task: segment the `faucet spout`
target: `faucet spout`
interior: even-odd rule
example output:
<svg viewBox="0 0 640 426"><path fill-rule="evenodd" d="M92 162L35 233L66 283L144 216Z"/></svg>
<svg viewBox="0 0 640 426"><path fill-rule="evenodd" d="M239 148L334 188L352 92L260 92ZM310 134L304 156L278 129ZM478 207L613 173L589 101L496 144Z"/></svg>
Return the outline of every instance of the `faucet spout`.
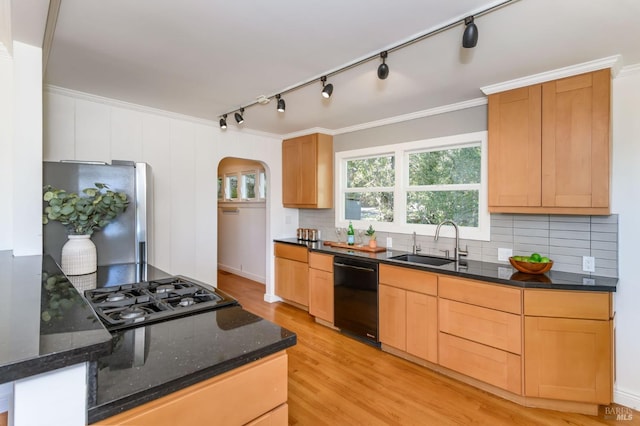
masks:
<svg viewBox="0 0 640 426"><path fill-rule="evenodd" d="M457 263L460 261L460 257L468 255L468 250L460 248L459 241L459 227L453 220L447 219L438 224L434 237L434 240L437 241L439 236L440 230L443 225L448 224L454 227L455 231L455 237L454 258Z"/></svg>
<svg viewBox="0 0 640 426"><path fill-rule="evenodd" d="M415 230L412 235L413 240L412 251L413 254L416 254L421 251L421 246L416 244L418 243L416 241L417 236Z"/></svg>

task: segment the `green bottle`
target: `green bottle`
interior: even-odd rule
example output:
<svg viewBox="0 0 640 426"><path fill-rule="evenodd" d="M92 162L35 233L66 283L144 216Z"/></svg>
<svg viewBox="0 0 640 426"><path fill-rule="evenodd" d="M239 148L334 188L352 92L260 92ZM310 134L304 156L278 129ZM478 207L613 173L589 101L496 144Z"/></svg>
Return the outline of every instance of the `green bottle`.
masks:
<svg viewBox="0 0 640 426"><path fill-rule="evenodd" d="M353 226L350 220L349 225L347 231L347 244L350 245L354 245L355 241L355 234Z"/></svg>

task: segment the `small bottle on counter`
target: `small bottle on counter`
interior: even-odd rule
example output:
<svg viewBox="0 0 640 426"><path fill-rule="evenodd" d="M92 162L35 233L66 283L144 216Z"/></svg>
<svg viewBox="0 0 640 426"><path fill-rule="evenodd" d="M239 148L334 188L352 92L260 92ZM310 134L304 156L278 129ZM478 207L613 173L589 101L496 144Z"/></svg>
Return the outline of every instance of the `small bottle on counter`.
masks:
<svg viewBox="0 0 640 426"><path fill-rule="evenodd" d="M354 245L355 241L355 234L353 226L351 221L350 220L349 225L347 231L347 244L350 245Z"/></svg>

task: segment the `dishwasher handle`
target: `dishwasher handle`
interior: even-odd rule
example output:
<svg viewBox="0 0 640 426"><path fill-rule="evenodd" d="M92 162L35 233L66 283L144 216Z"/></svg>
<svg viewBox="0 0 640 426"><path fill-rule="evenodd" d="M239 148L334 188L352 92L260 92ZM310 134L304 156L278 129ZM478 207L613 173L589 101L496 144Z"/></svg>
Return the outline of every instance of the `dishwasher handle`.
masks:
<svg viewBox="0 0 640 426"><path fill-rule="evenodd" d="M351 265L343 264L345 263L334 262L334 267L336 266L348 268L370 272L376 272L376 270L372 268L363 267Z"/></svg>

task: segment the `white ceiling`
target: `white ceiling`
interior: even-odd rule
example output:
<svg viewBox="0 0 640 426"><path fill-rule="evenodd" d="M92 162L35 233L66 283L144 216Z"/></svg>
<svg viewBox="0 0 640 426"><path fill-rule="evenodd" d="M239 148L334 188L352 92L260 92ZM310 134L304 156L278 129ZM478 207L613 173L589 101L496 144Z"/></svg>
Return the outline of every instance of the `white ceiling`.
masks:
<svg viewBox="0 0 640 426"><path fill-rule="evenodd" d="M333 71L500 2L484 0L271 0L267 1L165 0L62 0L45 77L48 84L218 122L219 116L255 101L259 95L270 96ZM319 128L334 132L357 125L483 97L480 87L619 54L625 65L640 63L640 0L519 0L476 19L480 37L476 49L461 48L462 24L427 39L389 54L390 76L385 80L377 80L378 58L329 78L335 89L331 99L321 99L319 81L284 95L287 105L286 113L276 113L275 101L246 109L243 129L283 135ZM227 121L236 127L231 113Z"/></svg>

